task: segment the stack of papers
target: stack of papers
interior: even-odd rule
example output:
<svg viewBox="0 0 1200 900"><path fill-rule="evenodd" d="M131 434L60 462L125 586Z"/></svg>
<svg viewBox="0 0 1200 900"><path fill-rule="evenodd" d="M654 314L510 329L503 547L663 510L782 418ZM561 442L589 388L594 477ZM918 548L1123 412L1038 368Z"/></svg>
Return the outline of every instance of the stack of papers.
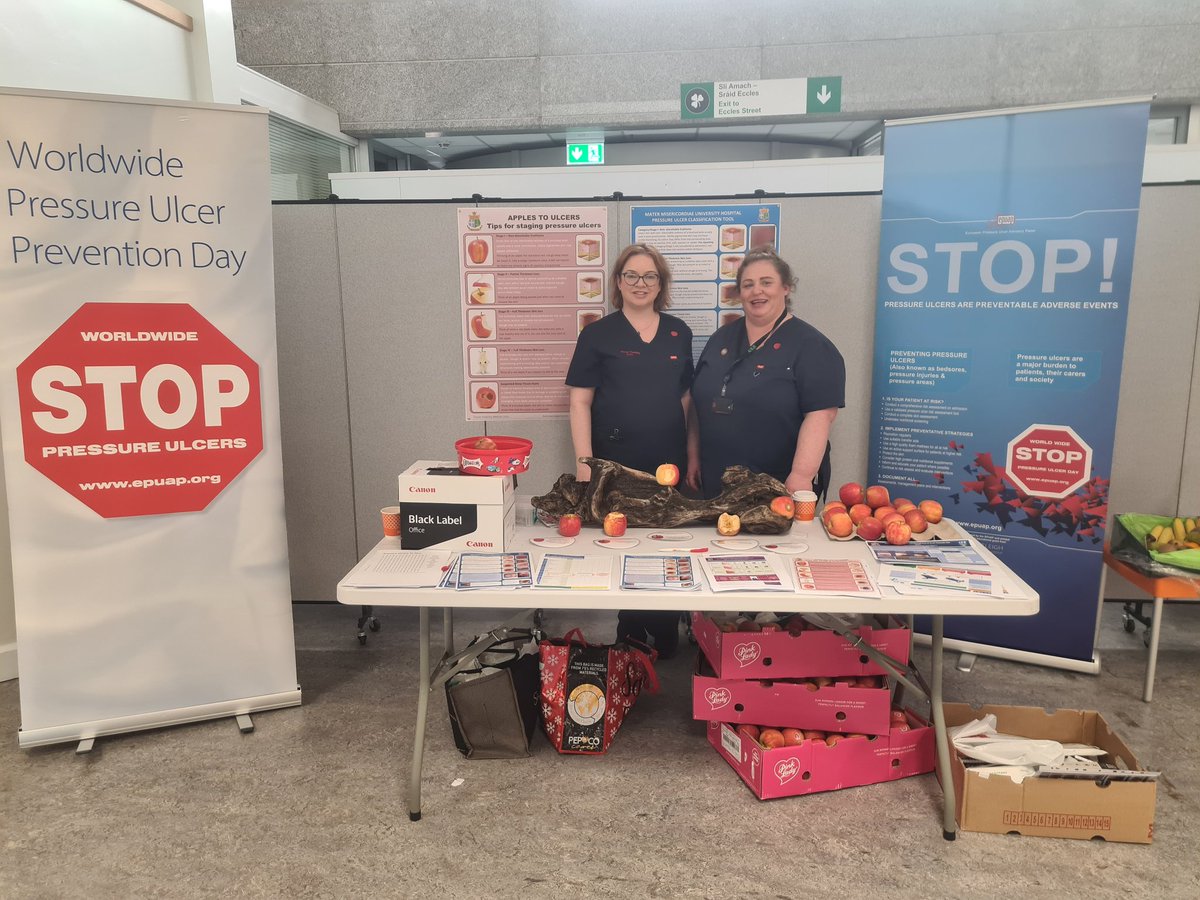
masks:
<svg viewBox="0 0 1200 900"><path fill-rule="evenodd" d="M353 572L351 577L344 582L348 586L367 588L387 588L398 587L417 588L438 586L446 573L454 554L449 552L390 550L382 550L368 556Z"/></svg>
<svg viewBox="0 0 1200 900"><path fill-rule="evenodd" d="M792 560L796 578L797 590L799 594L820 596L831 595L844 595L878 597L880 593L863 563L857 560L835 559L812 559L798 556Z"/></svg>
<svg viewBox="0 0 1200 900"><path fill-rule="evenodd" d="M458 590L501 589L528 587L533 583L530 558L528 552L511 552L507 553L464 553L459 555L456 586Z"/></svg>
<svg viewBox="0 0 1200 900"><path fill-rule="evenodd" d="M606 590L610 589L613 557L609 556L594 556L551 554L545 554L539 567L535 584L535 588L550 588L576 590Z"/></svg>
<svg viewBox="0 0 1200 900"><path fill-rule="evenodd" d="M674 555L664 556L636 556L626 555L623 560L623 568L620 588L624 590L696 590L698 587L691 557Z"/></svg>
<svg viewBox="0 0 1200 900"><path fill-rule="evenodd" d="M881 564L880 569L880 582L893 588L899 593L909 595L932 592L959 591L991 595L997 592L989 569L971 569L931 565L905 565Z"/></svg>
<svg viewBox="0 0 1200 900"><path fill-rule="evenodd" d="M868 547L878 563L895 563L915 565L944 565L986 570L989 566L987 561L968 540L938 540L913 543L899 546L878 542L868 542Z"/></svg>
<svg viewBox="0 0 1200 900"><path fill-rule="evenodd" d="M700 563L713 592L740 591L792 591L793 587L782 560L776 554L737 554L737 555L700 556Z"/></svg>

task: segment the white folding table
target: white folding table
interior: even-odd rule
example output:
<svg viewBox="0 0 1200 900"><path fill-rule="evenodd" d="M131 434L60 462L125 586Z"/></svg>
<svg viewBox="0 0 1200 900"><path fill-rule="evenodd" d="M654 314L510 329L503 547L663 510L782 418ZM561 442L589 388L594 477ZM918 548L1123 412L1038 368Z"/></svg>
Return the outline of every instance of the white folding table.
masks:
<svg viewBox="0 0 1200 900"><path fill-rule="evenodd" d="M453 608L473 608L582 610L639 608L687 611L722 611L737 607L782 613L860 613L904 616L925 615L932 617L932 666L930 696L936 739L938 767L944 794L943 833L951 841L956 835L954 787L949 771L950 751L942 708L944 615L999 616L1035 615L1040 607L1037 593L976 541L972 543L990 562L995 583L1004 587L1002 595L990 596L951 591L919 596L899 594L885 587L882 597L802 596L793 592L714 593L703 585L699 591L624 591L617 589L623 554L656 554L666 548L647 538L655 529L630 529L626 537L640 539L637 548L616 551L592 542L604 536L596 529L585 529L570 548L542 549L529 539L556 534L541 524L518 528L512 550L529 550L535 571L542 553L613 554L613 588L604 592L543 589L465 591L353 585L360 568L372 566L375 553L400 549L400 538L383 538L337 586L337 600L344 605L419 607L419 666L418 707L408 804L411 821L421 817L421 778L429 693L433 689L430 642L430 609L442 607L445 656L453 652ZM752 536L761 543L807 543L809 549L802 555L814 559L860 559L874 572L876 566L867 546L862 541L830 541L819 522L795 523L788 536ZM693 539L677 545L681 552L706 546L711 554L726 552L708 542L717 537L712 526L686 526Z"/></svg>

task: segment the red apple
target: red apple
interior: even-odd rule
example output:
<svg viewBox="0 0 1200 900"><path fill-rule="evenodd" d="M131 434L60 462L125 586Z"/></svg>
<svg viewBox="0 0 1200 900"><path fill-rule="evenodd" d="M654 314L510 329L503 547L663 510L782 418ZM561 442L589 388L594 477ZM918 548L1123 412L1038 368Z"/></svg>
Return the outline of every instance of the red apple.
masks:
<svg viewBox="0 0 1200 900"><path fill-rule="evenodd" d="M847 513L841 512L834 512L829 517L826 523L829 533L836 537L849 537L852 533L854 529L854 525L853 521Z"/></svg>
<svg viewBox="0 0 1200 900"><path fill-rule="evenodd" d="M927 530L927 521L923 513L917 508L907 510L903 514L904 520L909 526L913 534L921 534Z"/></svg>
<svg viewBox="0 0 1200 900"><path fill-rule="evenodd" d="M759 740L760 730L758 726L750 724L742 724L737 728L737 732L755 741Z"/></svg>
<svg viewBox="0 0 1200 900"><path fill-rule="evenodd" d="M872 516L872 511L870 507L865 504L860 503L853 506L849 509L848 513L856 526L865 519Z"/></svg>
<svg viewBox="0 0 1200 900"><path fill-rule="evenodd" d="M873 541L877 540L884 534L885 526L879 520L872 517L868 517L859 523L856 533L862 540Z"/></svg>
<svg viewBox="0 0 1200 900"><path fill-rule="evenodd" d="M476 265L481 264L486 260L489 252L489 247L487 242L480 238L476 238L467 243L467 250L470 260Z"/></svg>
<svg viewBox="0 0 1200 900"><path fill-rule="evenodd" d="M893 708L890 712L890 722L894 724L907 724L907 716L903 709Z"/></svg>
<svg viewBox="0 0 1200 900"><path fill-rule="evenodd" d="M831 747L836 746L845 736L841 734L834 733L827 736L825 743Z"/></svg>
<svg viewBox="0 0 1200 900"><path fill-rule="evenodd" d="M817 740L823 742L826 738L826 732L818 730L805 730L804 735L806 740Z"/></svg>
<svg viewBox="0 0 1200 900"><path fill-rule="evenodd" d="M873 508L877 508L880 506L887 505L890 501L888 488L880 485L873 485L867 488L865 498L865 502Z"/></svg>
<svg viewBox="0 0 1200 900"><path fill-rule="evenodd" d="M893 521L885 527L885 538L888 543L894 545L902 545L906 544L910 541L912 533L910 526L905 521Z"/></svg>
<svg viewBox="0 0 1200 900"><path fill-rule="evenodd" d="M905 498L898 498L893 500L891 505L898 511L902 513L911 508L916 508L916 504L912 501Z"/></svg>
<svg viewBox="0 0 1200 900"><path fill-rule="evenodd" d="M941 504L934 500L924 500L919 504L918 508L924 515L929 524L936 524L940 522L943 516L943 509Z"/></svg>
<svg viewBox="0 0 1200 900"><path fill-rule="evenodd" d="M847 511L847 506L840 501L828 501L822 509L822 517L824 517L827 513L835 511Z"/></svg>
<svg viewBox="0 0 1200 900"><path fill-rule="evenodd" d="M767 749L773 749L781 747L785 745L785 738L781 731L773 728L763 728L759 735L759 741L762 746Z"/></svg>
<svg viewBox="0 0 1200 900"><path fill-rule="evenodd" d="M793 518L795 509L794 500L789 496L777 496L770 502L770 507L771 511L789 520Z"/></svg>
<svg viewBox="0 0 1200 900"><path fill-rule="evenodd" d="M885 504L880 506L873 511L872 515L882 521L883 516L896 511L894 507L889 504Z"/></svg>
<svg viewBox="0 0 1200 900"><path fill-rule="evenodd" d="M622 536L626 533L627 525L627 518L625 514L621 512L614 511L609 513L603 518L602 527L605 534L610 537L618 537Z"/></svg>
<svg viewBox="0 0 1200 900"><path fill-rule="evenodd" d="M570 537L578 535L581 530L581 517L577 514L568 514L560 515L557 528L559 534L563 536Z"/></svg>
<svg viewBox="0 0 1200 900"><path fill-rule="evenodd" d="M862 485L854 482L850 482L842 485L839 490L839 500L848 507L864 502L864 494Z"/></svg>
<svg viewBox="0 0 1200 900"><path fill-rule="evenodd" d="M881 514L877 514L876 517L885 527L893 521L904 522L905 520L904 516L894 510L890 510Z"/></svg>
<svg viewBox="0 0 1200 900"><path fill-rule="evenodd" d="M657 467L655 475L656 480L660 485L669 486L677 485L679 481L679 470L677 466L673 464L664 464Z"/></svg>

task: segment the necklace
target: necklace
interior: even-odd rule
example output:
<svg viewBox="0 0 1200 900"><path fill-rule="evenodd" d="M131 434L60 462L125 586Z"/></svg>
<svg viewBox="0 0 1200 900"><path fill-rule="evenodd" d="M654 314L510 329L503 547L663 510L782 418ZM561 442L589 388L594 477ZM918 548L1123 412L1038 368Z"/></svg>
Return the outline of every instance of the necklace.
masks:
<svg viewBox="0 0 1200 900"><path fill-rule="evenodd" d="M648 324L643 326L638 326L626 317L630 324L634 329L643 343L650 343L655 336L658 329L659 321L659 316L655 314L654 320Z"/></svg>

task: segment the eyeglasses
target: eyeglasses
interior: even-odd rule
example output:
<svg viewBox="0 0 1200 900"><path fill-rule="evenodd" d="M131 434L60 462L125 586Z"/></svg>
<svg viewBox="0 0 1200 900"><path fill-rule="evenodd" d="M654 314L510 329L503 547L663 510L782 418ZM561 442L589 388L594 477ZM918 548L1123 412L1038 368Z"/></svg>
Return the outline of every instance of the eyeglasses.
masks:
<svg viewBox="0 0 1200 900"><path fill-rule="evenodd" d="M653 287L659 283L661 277L656 273L649 273L642 275L629 271L621 272L621 277L625 284L632 286L636 286L639 282L644 284L648 287Z"/></svg>

